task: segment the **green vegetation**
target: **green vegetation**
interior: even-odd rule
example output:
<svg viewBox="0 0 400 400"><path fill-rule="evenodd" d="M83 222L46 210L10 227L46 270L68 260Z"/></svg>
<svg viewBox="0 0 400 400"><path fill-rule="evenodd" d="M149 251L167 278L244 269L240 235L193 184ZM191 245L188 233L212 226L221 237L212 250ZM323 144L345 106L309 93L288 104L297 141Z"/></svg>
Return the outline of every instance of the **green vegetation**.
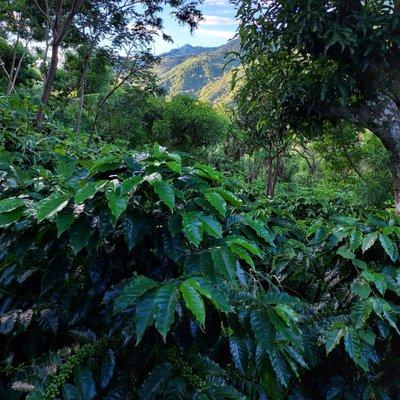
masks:
<svg viewBox="0 0 400 400"><path fill-rule="evenodd" d="M230 53L238 50L239 43L236 39L216 49L200 48L183 48L183 50L167 54L161 56L161 63L156 68L156 72L161 86L171 95L182 94L187 94L215 104L220 103L226 104L232 103L232 97L230 93L232 74L232 70L239 64L236 59L232 60Z"/></svg>
<svg viewBox="0 0 400 400"><path fill-rule="evenodd" d="M346 56L346 37L355 53L365 61L358 24L374 24L377 30L371 38L374 66L383 68L381 36L388 42L387 25L396 40L400 22L392 2L372 2L353 9L348 1L264 2L242 0L239 7L242 64L198 90L199 100L184 93L168 94L157 83L155 60L145 47L152 41L153 28L163 25L157 17L159 2L146 1L136 8L134 2L22 1L0 4L0 245L0 398L15 400L157 400L161 399L388 400L400 398L398 371L400 360L400 220L393 197L393 151L375 130L359 121L317 113L322 102L348 113L368 102L364 88L352 86L356 73L348 65L350 58L334 59L312 71L325 72L329 83L325 100L318 99L323 82L309 72L322 58L319 40L342 41ZM201 57L205 66L219 50L186 47L169 53L160 66L168 73ZM193 3L171 2L179 19L194 28L200 15ZM57 45L51 35L67 20L59 16L75 11L57 50L63 53L60 61L45 51L46 38L52 49ZM47 99L43 100L43 93L53 62L57 62ZM348 103L339 98L340 80L345 72ZM132 20L139 23L134 42L127 28ZM273 21L254 25L261 11ZM126 20L117 6L127 7ZM187 87L197 84L185 75ZM44 45L34 49L30 41ZM317 19L320 30L312 29ZM388 136L397 134L391 127ZM331 58L328 45L325 56Z"/></svg>

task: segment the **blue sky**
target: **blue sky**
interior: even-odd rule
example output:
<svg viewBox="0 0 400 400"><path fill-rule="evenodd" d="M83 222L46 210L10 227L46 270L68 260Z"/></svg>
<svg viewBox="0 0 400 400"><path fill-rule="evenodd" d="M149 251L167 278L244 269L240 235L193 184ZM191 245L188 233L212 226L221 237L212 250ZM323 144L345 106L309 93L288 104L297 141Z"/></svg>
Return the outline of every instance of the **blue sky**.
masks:
<svg viewBox="0 0 400 400"><path fill-rule="evenodd" d="M204 21L200 22L198 29L191 35L188 27L179 25L175 19L170 14L171 10L165 10L163 14L165 33L173 37L174 43L167 43L160 38L156 38L154 46L154 51L156 55L178 47L188 44L195 46L215 47L225 43L234 36L237 26L234 7L228 0L204 0L204 4L199 6L205 19Z"/></svg>

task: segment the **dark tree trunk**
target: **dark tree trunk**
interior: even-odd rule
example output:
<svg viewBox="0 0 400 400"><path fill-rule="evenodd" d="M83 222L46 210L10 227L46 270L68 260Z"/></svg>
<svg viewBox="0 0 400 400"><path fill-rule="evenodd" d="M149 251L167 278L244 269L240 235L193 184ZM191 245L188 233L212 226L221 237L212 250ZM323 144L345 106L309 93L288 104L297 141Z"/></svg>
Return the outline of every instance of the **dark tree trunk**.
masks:
<svg viewBox="0 0 400 400"><path fill-rule="evenodd" d="M274 161L273 157L269 157L266 161L266 194L267 196L272 198L274 196L275 190L276 176L277 172L277 168L274 168Z"/></svg>
<svg viewBox="0 0 400 400"><path fill-rule="evenodd" d="M36 114L36 123L41 124L43 121L44 113L44 109L47 104L51 91L56 74L58 65L59 57L59 45L54 44L52 48L50 65L45 79L41 97L41 104Z"/></svg>
<svg viewBox="0 0 400 400"><path fill-rule="evenodd" d="M346 108L338 110L337 115L351 122L359 123L378 136L389 154L390 158L390 167L394 183L395 204L396 212L400 215L400 109L393 98L380 92L377 92L376 96L368 101L364 106L357 108Z"/></svg>
<svg viewBox="0 0 400 400"><path fill-rule="evenodd" d="M388 96L380 93L375 101L370 102L368 105L369 110L363 111L361 117L364 118L369 119L369 129L379 137L390 156L390 164L394 185L395 204L396 212L400 215L400 110L394 100Z"/></svg>
<svg viewBox="0 0 400 400"><path fill-rule="evenodd" d="M52 47L51 58L49 68L45 77L41 98L41 102L35 118L37 124L40 125L43 121L45 108L49 99L57 70L59 58L59 49L65 37L69 31L73 20L75 16L78 12L84 1L85 0L74 0L68 13L64 18L63 9L63 0L57 0L55 6L56 10L54 23L52 27Z"/></svg>

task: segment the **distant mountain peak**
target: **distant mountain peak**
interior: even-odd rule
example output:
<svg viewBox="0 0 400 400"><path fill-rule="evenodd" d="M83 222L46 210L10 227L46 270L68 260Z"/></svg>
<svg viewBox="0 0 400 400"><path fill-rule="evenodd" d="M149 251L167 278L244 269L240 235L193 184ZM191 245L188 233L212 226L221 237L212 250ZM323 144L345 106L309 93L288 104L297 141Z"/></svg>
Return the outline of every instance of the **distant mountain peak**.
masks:
<svg viewBox="0 0 400 400"><path fill-rule="evenodd" d="M183 46L173 49L168 52L162 54L159 56L163 58L168 57L185 57L197 55L202 53L206 53L215 49L215 48L211 47L193 46L189 44L188 44L183 45Z"/></svg>
<svg viewBox="0 0 400 400"><path fill-rule="evenodd" d="M161 55L161 62L157 65L156 70L160 84L172 95L183 93L204 99L215 103L224 98L228 98L230 89L230 80L232 76L232 69L239 65L238 59L226 66L228 59L225 57L227 53L239 50L240 44L238 39L233 39L221 46L217 47L208 47L194 46L187 44L169 52Z"/></svg>

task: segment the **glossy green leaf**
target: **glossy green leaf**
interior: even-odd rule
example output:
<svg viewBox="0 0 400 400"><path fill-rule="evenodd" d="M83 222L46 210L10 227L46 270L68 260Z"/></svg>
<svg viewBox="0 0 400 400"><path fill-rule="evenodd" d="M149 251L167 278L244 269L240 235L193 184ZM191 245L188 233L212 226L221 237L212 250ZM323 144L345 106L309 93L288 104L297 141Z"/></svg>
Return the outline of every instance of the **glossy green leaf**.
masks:
<svg viewBox="0 0 400 400"><path fill-rule="evenodd" d="M212 249L211 254L213 263L220 274L221 274L228 280L232 281L236 278L237 274L237 262L233 254L228 248L224 247Z"/></svg>
<svg viewBox="0 0 400 400"><path fill-rule="evenodd" d="M190 280L182 282L179 288L182 294L185 301L186 306L193 314L198 322L203 326L205 322L205 308L204 303L197 289L197 285L193 285Z"/></svg>
<svg viewBox="0 0 400 400"><path fill-rule="evenodd" d="M75 202L78 204L84 203L87 200L93 198L96 193L100 190L105 187L108 182L109 181L103 180L96 182L89 182L82 188L77 191L75 195Z"/></svg>
<svg viewBox="0 0 400 400"><path fill-rule="evenodd" d="M357 250L362 244L363 240L363 236L361 232L358 230L354 230L350 236L349 240L350 248L353 251Z"/></svg>
<svg viewBox="0 0 400 400"><path fill-rule="evenodd" d="M133 176L123 181L121 185L121 196L123 196L130 195L130 194L143 180L143 178L139 176Z"/></svg>
<svg viewBox="0 0 400 400"><path fill-rule="evenodd" d="M37 211L37 219L39 223L45 219L48 219L52 217L60 211L66 207L70 199L71 196L60 193L55 193L50 196L44 199L37 203L36 207Z"/></svg>
<svg viewBox="0 0 400 400"><path fill-rule="evenodd" d="M236 254L240 258L246 262L250 267L255 268L254 262L251 257L247 251L247 250L242 247L228 242L229 248L230 249L232 253Z"/></svg>
<svg viewBox="0 0 400 400"><path fill-rule="evenodd" d="M378 238L378 232L374 232L367 234L364 238L362 244L362 251L364 252L368 250L368 249L372 247Z"/></svg>
<svg viewBox="0 0 400 400"><path fill-rule="evenodd" d="M155 306L155 325L157 329L160 333L165 341L167 335L174 320L174 315L175 309L177 302L177 290L176 285L172 284L166 284L162 286L158 289L156 293L154 302Z"/></svg>
<svg viewBox="0 0 400 400"><path fill-rule="evenodd" d="M148 375L140 388L139 393L139 400L154 400L161 397L165 389L167 384L170 379L170 375L173 368L173 365L170 363L164 362L155 366Z"/></svg>
<svg viewBox="0 0 400 400"><path fill-rule="evenodd" d="M201 221L203 222L203 226L204 230L205 231L210 235L216 238L218 238L222 237L222 228L221 224L212 216L203 214L200 217Z"/></svg>
<svg viewBox="0 0 400 400"><path fill-rule="evenodd" d="M75 219L75 216L73 210L71 210L63 209L57 216L57 232L58 232L57 236L60 237L73 223Z"/></svg>
<svg viewBox="0 0 400 400"><path fill-rule="evenodd" d="M276 333L275 332L275 328L266 314L259 310L254 310L251 314L251 327L256 337L262 346L268 353L272 352L274 345Z"/></svg>
<svg viewBox="0 0 400 400"><path fill-rule="evenodd" d="M205 192L204 196L205 198L215 209L222 217L225 217L226 215L227 208L226 203L222 196L218 193L213 191L207 191L209 192Z"/></svg>
<svg viewBox="0 0 400 400"><path fill-rule="evenodd" d="M70 240L72 248L75 254L79 253L83 249L88 245L90 241L91 231L90 226L88 220L84 219L85 218L81 218L75 222L71 227Z"/></svg>
<svg viewBox="0 0 400 400"><path fill-rule="evenodd" d="M242 204L242 200L234 194L231 192L225 189L221 188L215 188L214 190L219 194L220 194L223 199L230 204L235 207L240 207Z"/></svg>
<svg viewBox="0 0 400 400"><path fill-rule="evenodd" d="M124 286L120 295L116 299L114 305L114 312L118 313L123 311L127 308L133 306L138 298L140 297L148 291L158 286L158 282L155 281L142 275L139 275L126 284Z"/></svg>
<svg viewBox="0 0 400 400"><path fill-rule="evenodd" d="M155 191L167 207L173 212L173 211L175 204L175 195L174 190L171 184L165 181L161 180L153 180L151 183Z"/></svg>
<svg viewBox="0 0 400 400"><path fill-rule="evenodd" d="M228 297L222 290L216 287L210 282L207 279L199 277L193 277L186 280L192 285L196 288L196 290L209 300L210 300L213 305L219 310L223 312L232 312L233 310Z"/></svg>
<svg viewBox="0 0 400 400"><path fill-rule="evenodd" d="M23 206L25 206L25 202L21 198L17 198L13 197L15 198L8 198L1 200L0 201L0 214L9 212L14 210Z"/></svg>
<svg viewBox="0 0 400 400"><path fill-rule="evenodd" d="M386 235L380 232L379 236L379 240L381 244L382 247L386 253L391 259L394 263L396 261L398 252L396 248L396 244Z"/></svg>
<svg viewBox="0 0 400 400"><path fill-rule="evenodd" d="M355 259L356 257L356 255L351 251L347 245L343 245L337 250L337 254L346 259Z"/></svg>
<svg viewBox="0 0 400 400"><path fill-rule="evenodd" d="M127 195L123 196L120 196L116 191L112 190L107 190L107 196L108 206L112 214L115 219L116 222L124 211L127 209L129 198Z"/></svg>
<svg viewBox="0 0 400 400"><path fill-rule="evenodd" d="M12 211L6 212L0 214L0 228L4 228L7 227L13 223L17 222L25 213L25 209L21 207Z"/></svg>
<svg viewBox="0 0 400 400"><path fill-rule="evenodd" d="M197 212L185 212L182 217L182 224L184 233L187 238L197 247L199 246L202 240L203 236L203 223L200 218L201 218L201 213Z"/></svg>
<svg viewBox="0 0 400 400"><path fill-rule="evenodd" d="M332 328L331 327L327 333L325 342L326 354L328 354L337 346L338 346L345 333L345 328L341 327L337 328Z"/></svg>
<svg viewBox="0 0 400 400"><path fill-rule="evenodd" d="M135 313L136 335L136 345L139 344L147 328L153 324L154 320L154 313L155 305L154 307L155 291L148 291L137 301Z"/></svg>
<svg viewBox="0 0 400 400"><path fill-rule="evenodd" d="M244 239L240 237L237 237L231 236L226 239L228 243L228 244L232 244L237 245L242 247L251 253L259 257L263 256L262 255L260 250L256 244Z"/></svg>
<svg viewBox="0 0 400 400"><path fill-rule="evenodd" d="M353 283L352 287L352 291L362 299L364 299L368 298L372 291L370 286L366 280L362 279L358 279Z"/></svg>
<svg viewBox="0 0 400 400"><path fill-rule="evenodd" d="M360 344L359 337L357 333L354 329L349 329L345 336L344 335L344 340L345 350L354 361L357 362L360 357L361 349Z"/></svg>

